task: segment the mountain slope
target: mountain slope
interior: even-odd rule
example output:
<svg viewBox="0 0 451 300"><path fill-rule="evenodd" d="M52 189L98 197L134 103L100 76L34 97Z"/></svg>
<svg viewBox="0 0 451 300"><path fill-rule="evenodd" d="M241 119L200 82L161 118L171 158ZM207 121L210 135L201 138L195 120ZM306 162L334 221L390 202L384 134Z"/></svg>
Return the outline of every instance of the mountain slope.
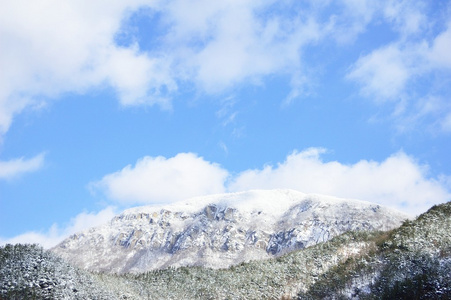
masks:
<svg viewBox="0 0 451 300"><path fill-rule="evenodd" d="M389 232L349 232L322 243L272 259L248 262L220 270L198 267L171 268L138 274L113 275L98 273L89 273L70 266L53 254L33 246L12 246L0 247L0 299L22 299L24 295L34 295L36 299L451 299L451 201L433 208L413 221L407 221L400 227ZM45 278L44 282L52 282L50 290L46 284L39 285L40 278Z"/></svg>
<svg viewBox="0 0 451 300"><path fill-rule="evenodd" d="M400 225L407 216L398 212L366 202L315 195L308 195L291 190L275 190L267 191L258 190L252 191L195 198L171 205L158 207L142 207L126 210L107 224L72 236L51 250L76 265L86 269L113 273L140 272L172 266L202 266L214 268L223 268L249 260L266 259L329 240L333 237L348 231L388 230Z"/></svg>
<svg viewBox="0 0 451 300"><path fill-rule="evenodd" d="M433 207L414 221L407 221L400 227L389 232L349 232L322 243L272 259L248 262L220 270L198 267L186 267L152 271L140 274L113 275L87 272L71 266L53 254L34 246L11 245L0 248L0 299L13 299L33 298L40 299L451 299L451 202Z"/></svg>
<svg viewBox="0 0 451 300"><path fill-rule="evenodd" d="M376 247L370 251L364 252L329 270L310 289L307 293L298 295L302 298L312 299L338 297L365 299L451 299L451 202L433 207L414 221L406 221L401 227L381 236L374 240Z"/></svg>

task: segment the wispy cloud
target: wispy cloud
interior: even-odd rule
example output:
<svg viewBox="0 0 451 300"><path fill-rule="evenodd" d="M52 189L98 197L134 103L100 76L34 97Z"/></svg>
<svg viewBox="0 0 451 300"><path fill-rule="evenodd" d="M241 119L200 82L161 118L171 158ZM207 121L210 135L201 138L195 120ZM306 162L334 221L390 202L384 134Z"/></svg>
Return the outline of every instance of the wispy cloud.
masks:
<svg viewBox="0 0 451 300"><path fill-rule="evenodd" d="M399 128L415 128L417 123L412 123L413 120L423 120L427 117L433 118L446 125L446 117L451 111L451 107L442 101L446 105L441 105L440 109L431 109L425 110L424 108L433 106L437 103L436 99L451 96L449 85L451 81L451 56L447 50L451 45L451 27L449 23L444 30L430 40L424 39L412 41L406 39L404 35L397 41L374 50L369 54L361 56L355 63L347 74L347 78L359 84L361 94L379 104L393 103L393 116ZM407 33L418 30L419 25L410 24L415 21L404 20ZM430 126L437 122L433 121L419 124ZM423 103L428 100L434 101L430 105ZM427 84L431 79L433 77L434 83ZM442 127L446 132L446 126Z"/></svg>
<svg viewBox="0 0 451 300"><path fill-rule="evenodd" d="M398 100L404 93L406 84L411 77L415 75L413 68L418 55L414 50L413 53L400 49L398 45L392 45L376 50L369 54L359 58L348 75L348 79L359 82L362 86L361 91L365 96L374 96L379 102L392 100L394 99Z"/></svg>
<svg viewBox="0 0 451 300"><path fill-rule="evenodd" d="M427 17L424 12L427 8L427 6L424 2L420 1L416 1L413 3L410 1L403 0L401 1L386 1L383 5L382 12L385 18L386 18L392 23L395 30L400 33L402 39L408 38L410 36L418 33L425 29L428 22Z"/></svg>
<svg viewBox="0 0 451 300"><path fill-rule="evenodd" d="M16 178L26 173L34 172L38 170L43 167L45 158L45 154L42 153L30 159L21 158L4 161L0 161L0 180L7 180L11 179Z"/></svg>

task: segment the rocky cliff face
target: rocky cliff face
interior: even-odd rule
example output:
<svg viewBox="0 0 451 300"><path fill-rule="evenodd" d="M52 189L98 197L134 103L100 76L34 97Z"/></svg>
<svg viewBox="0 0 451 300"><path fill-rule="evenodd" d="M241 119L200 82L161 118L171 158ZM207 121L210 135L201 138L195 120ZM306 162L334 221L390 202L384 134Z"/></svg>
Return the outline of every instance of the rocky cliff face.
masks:
<svg viewBox="0 0 451 300"><path fill-rule="evenodd" d="M89 270L119 273L128 272L140 272L172 266L184 266L197 265L215 268L225 267L245 261L269 258L329 240L333 237L350 230L388 230L400 225L408 216L398 212L367 202L314 195L308 195L290 190L273 190L271 191L253 191L196 198L170 205L155 207L140 207L127 210L114 218L108 224L73 235L54 248L53 252L81 267Z"/></svg>

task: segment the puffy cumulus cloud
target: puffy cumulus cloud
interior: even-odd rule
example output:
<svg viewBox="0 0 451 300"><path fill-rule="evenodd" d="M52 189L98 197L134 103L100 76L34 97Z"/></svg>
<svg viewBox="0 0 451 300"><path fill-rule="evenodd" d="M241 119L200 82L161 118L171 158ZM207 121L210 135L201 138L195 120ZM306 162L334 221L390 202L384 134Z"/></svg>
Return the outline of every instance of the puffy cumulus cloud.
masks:
<svg viewBox="0 0 451 300"><path fill-rule="evenodd" d="M37 243L47 249L55 246L64 239L73 234L95 226L101 225L107 222L113 218L115 214L115 209L112 207L108 207L96 213L90 213L84 212L79 214L70 220L70 221L65 227L61 227L57 224L52 225L50 229L46 232L38 232L34 231L25 233L11 238L0 238L0 245L22 243Z"/></svg>
<svg viewBox="0 0 451 300"><path fill-rule="evenodd" d="M243 171L234 175L219 166L191 153L181 153L172 158L156 157L145 157L139 160L135 166L128 166L117 172L107 175L100 181L92 184L93 189L102 191L110 200L128 205L166 203L197 196L216 193L241 191L252 189L264 189L287 188L307 193L315 193L364 200L381 204L414 214L423 212L434 204L448 201L451 197L449 181L443 180L446 176L437 179L429 177L427 166L419 164L416 160L401 151L392 155L381 162L362 160L353 164L344 164L337 161L324 161L320 156L326 151L321 148L311 148L300 152L294 152L286 157L285 161L274 166L267 165L259 169Z"/></svg>
<svg viewBox="0 0 451 300"><path fill-rule="evenodd" d="M360 34L371 19L374 4L359 4L357 9L346 0L338 4L344 11L332 15L328 14L329 4L320 5L315 2L279 1L207 1L203 0L193 1L174 0L170 1L137 0L127 1L74 1L39 0L29 3L24 0L4 2L0 14L0 83L0 134L7 132L15 115L27 108L39 105L66 92L83 93L94 87L107 85L116 89L120 102L124 105L160 105L164 108L171 107L171 97L181 83L197 86L199 92L216 93L243 83L261 84L265 76L284 75L292 77L291 84L293 90L289 98L302 94L305 76L301 59L304 47L314 44L341 31L348 37ZM137 16L155 24L144 33L146 43L138 43L143 37L138 37L135 28L128 22ZM126 42L119 42L122 35L129 37ZM348 26L357 28L351 33ZM144 46L148 41L152 46Z"/></svg>
<svg viewBox="0 0 451 300"><path fill-rule="evenodd" d="M222 168L217 164L206 161L202 158L192 153L181 153L173 157L167 158L161 156L155 157L145 157L137 161L134 167L129 165L117 172L105 176L98 182L92 183L91 187L94 191L99 190L103 192L111 199L124 204L139 204L166 203L184 199L190 197L225 192L224 184L228 176L228 172Z"/></svg>
<svg viewBox="0 0 451 300"><path fill-rule="evenodd" d="M449 65L448 45L449 30L438 36L427 48L426 54L415 55L416 49L410 50L409 37L423 31L429 20L420 1L358 1L353 0L331 1L231 1L182 0L162 1L145 0L119 1L74 1L39 0L29 3L24 0L4 2L0 14L0 83L0 134L7 132L15 115L27 108L39 105L66 92L82 93L99 86L112 86L116 91L122 105L158 105L166 109L171 107L171 98L180 86L193 85L200 93L215 94L243 84L262 84L268 76L282 75L290 78L291 92L287 93L286 104L304 94L310 84L308 61L303 61L305 50L328 40L350 43L365 32L371 22L384 20L402 36L399 43L385 46L359 59L351 70L349 78L358 81L368 93L379 93L384 97L393 97L406 86L419 63L418 55L435 66ZM154 24L147 30L135 30L132 23L136 16ZM119 42L122 35L128 37L126 42Z"/></svg>
<svg viewBox="0 0 451 300"><path fill-rule="evenodd" d="M402 152L397 153L380 162L362 160L354 164L345 164L335 161L326 162L321 159L321 155L326 150L318 148L313 148L300 152L295 152L288 156L286 161L275 166L266 166L261 169L244 171L231 180L228 189L233 191L253 189L289 188L298 190L307 193L315 193L332 195L340 197L359 199L377 203L410 213L417 214L425 211L434 204L450 201L451 195L449 186L444 185L442 181L428 177L427 167L419 164L411 157Z"/></svg>
<svg viewBox="0 0 451 300"><path fill-rule="evenodd" d="M163 2L148 0L116 1L72 1L39 0L32 3L22 0L4 2L0 14L0 64L2 68L0 81L0 134L4 134L9 128L14 116L24 110L65 92L84 92L93 87L107 84L117 91L120 102L124 105L149 105L158 104L165 108L171 107L171 95L177 88L177 80L187 80L208 92L215 92L245 80L280 71L297 64L299 46L317 36L316 29L304 26L305 22L296 18L285 22L279 14L266 21L257 15L260 9L270 6L273 2L262 4L257 1L171 1ZM143 49L135 42L119 46L114 39L123 31L134 31L127 27L127 20L142 9L147 9L153 12L139 17L152 18L153 13L159 13L163 21L158 25L162 32L155 32L159 39L155 49Z"/></svg>
<svg viewBox="0 0 451 300"><path fill-rule="evenodd" d="M69 1L41 0L31 2L20 0L3 2L0 14L0 63L2 70L0 77L0 133L6 132L11 124L14 115L29 107L65 92L83 92L92 87L107 83L118 91L120 101L124 104L161 104L167 107L167 101L161 90L170 91L175 87L167 72L164 61L149 57L133 44L128 47L118 47L114 40L124 18L145 5L150 5L152 1L139 0L125 1Z"/></svg>
<svg viewBox="0 0 451 300"><path fill-rule="evenodd" d="M409 85L417 78L421 79L435 70L443 70L448 77L451 64L448 48L451 43L450 24L444 30L431 38L431 16L427 14L427 1L360 1L352 0L330 1L211 1L202 0L190 1L179 0L165 1L140 0L124 1L74 1L38 0L31 3L21 0L4 2L0 14L0 135L7 131L15 115L27 108L37 106L66 92L82 93L99 86L109 86L114 88L122 105L158 105L166 109L171 107L171 98L181 87L196 86L197 92L215 94L243 84L263 84L265 79L280 75L287 77L292 90L287 93L285 104L305 94L313 84L309 72L317 66L311 66L306 58L308 51L323 46L330 40L351 43L361 34L365 33L369 24L384 24L399 33L399 39L361 56L349 70L348 79L357 82L365 95L379 99L402 99L408 102L416 101L404 95L409 91L424 98L430 97ZM154 23L147 30L137 30L131 25L134 15ZM123 33L130 38L126 43L119 43L117 37ZM422 40L422 33L430 39ZM434 20L441 26L444 21ZM137 31L144 36L135 36Z"/></svg>
<svg viewBox="0 0 451 300"><path fill-rule="evenodd" d="M17 177L25 173L33 172L39 170L44 165L45 155L42 153L30 159L20 158L7 161L0 161L0 179L7 180Z"/></svg>

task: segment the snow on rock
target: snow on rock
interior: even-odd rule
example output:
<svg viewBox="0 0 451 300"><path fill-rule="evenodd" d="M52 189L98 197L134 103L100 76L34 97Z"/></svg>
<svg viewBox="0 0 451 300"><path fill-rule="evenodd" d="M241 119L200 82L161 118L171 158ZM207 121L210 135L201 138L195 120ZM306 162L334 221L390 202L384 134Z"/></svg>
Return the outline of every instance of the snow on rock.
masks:
<svg viewBox="0 0 451 300"><path fill-rule="evenodd" d="M114 273L141 272L160 268L197 265L215 268L222 268L245 261L263 259L282 255L289 252L329 240L333 237L350 230L388 230L399 226L408 216L399 212L368 202L317 195L309 195L291 190L254 190L251 191L199 197L169 205L138 207L126 210L114 218L107 224L73 235L55 247L52 251L80 267L91 270Z"/></svg>

